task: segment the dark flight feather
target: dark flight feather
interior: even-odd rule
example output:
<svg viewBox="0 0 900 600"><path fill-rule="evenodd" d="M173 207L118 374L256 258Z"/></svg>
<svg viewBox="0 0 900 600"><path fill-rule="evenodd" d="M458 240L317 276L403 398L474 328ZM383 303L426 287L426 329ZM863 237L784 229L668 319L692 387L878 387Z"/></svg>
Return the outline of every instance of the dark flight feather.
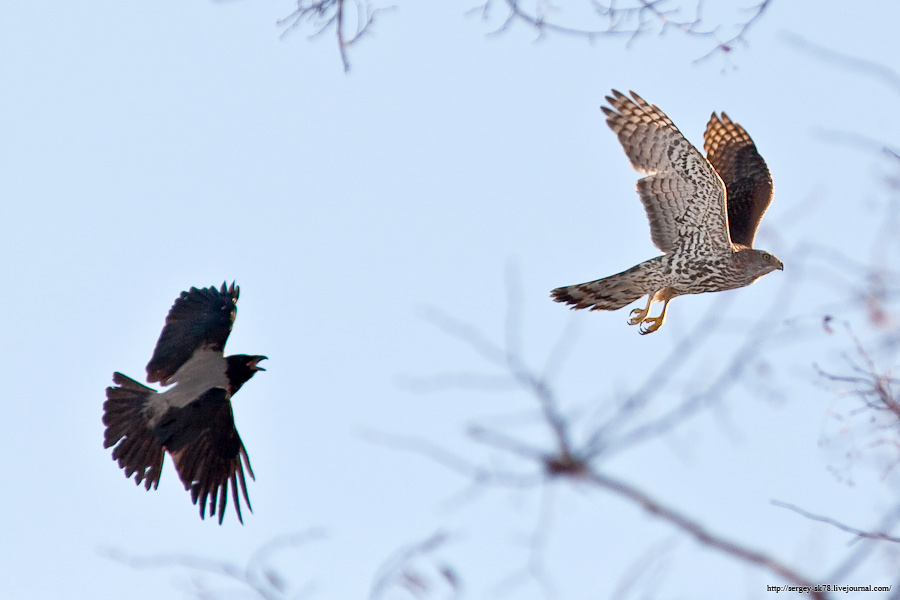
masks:
<svg viewBox="0 0 900 600"><path fill-rule="evenodd" d="M713 112L704 135L704 147L708 158L725 185L730 237L733 242L751 248L760 222L773 197L773 185L770 173L764 160L758 152L753 141L743 128L734 122L723 112L720 117Z"/></svg>
<svg viewBox="0 0 900 600"><path fill-rule="evenodd" d="M186 292L182 292L171 308L153 354L146 368L148 375L147 381L167 383L170 377L200 348L208 348L223 351L236 317L236 302L239 296L239 288L234 283L228 288L224 282L220 289L213 287L199 289L195 287Z"/></svg>

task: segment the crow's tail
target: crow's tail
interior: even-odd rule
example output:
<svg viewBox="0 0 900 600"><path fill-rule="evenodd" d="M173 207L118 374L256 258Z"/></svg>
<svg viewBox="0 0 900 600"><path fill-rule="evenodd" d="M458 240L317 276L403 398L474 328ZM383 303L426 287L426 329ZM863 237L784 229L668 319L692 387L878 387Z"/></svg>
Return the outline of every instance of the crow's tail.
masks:
<svg viewBox="0 0 900 600"><path fill-rule="evenodd" d="M117 386L108 387L106 391L107 399L104 403L103 423L106 427L104 438L104 447L109 448L114 446L112 456L125 471L126 477L134 476L136 484L144 483L147 490L158 485L165 454L165 450L149 427L147 416L144 409L155 391L116 371L113 376L113 381Z"/></svg>

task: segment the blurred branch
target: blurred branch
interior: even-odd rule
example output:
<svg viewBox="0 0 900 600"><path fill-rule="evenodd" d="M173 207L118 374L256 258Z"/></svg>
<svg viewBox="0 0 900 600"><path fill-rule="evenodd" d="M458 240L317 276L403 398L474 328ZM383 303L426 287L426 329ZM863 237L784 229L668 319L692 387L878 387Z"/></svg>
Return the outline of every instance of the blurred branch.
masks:
<svg viewBox="0 0 900 600"><path fill-rule="evenodd" d="M229 562L206 559L190 555L180 555L132 556L112 548L101 551L109 558L136 569L181 567L192 571L213 575L234 581L251 590L263 600L282 600L287 597L288 585L278 572L268 567L268 562L274 554L288 548L304 545L324 538L324 530L314 528L302 533L277 537L262 546L251 555L244 567ZM198 597L204 596L198 593Z"/></svg>
<svg viewBox="0 0 900 600"><path fill-rule="evenodd" d="M746 35L749 31L758 21L768 7L771 0L764 0L756 5L747 9L751 16L744 21L736 34L721 42L705 55L695 60L695 62L700 62L710 57L719 52L726 53L730 52L738 43L747 45Z"/></svg>
<svg viewBox="0 0 900 600"><path fill-rule="evenodd" d="M900 224L900 160L881 143L858 136L848 136L835 132L827 132L829 139L847 144L881 152L890 159L893 172L882 184L890 195L880 208L884 211L877 219L877 223L866 230L864 243L845 250L816 243L804 243L798 248L809 260L809 268L817 273L816 282L827 287L840 289L848 294L843 300L819 305L816 310L821 314L836 314L858 313L862 309L870 324L876 327L884 345L896 345L900 340L900 317L895 306L900 297L900 239L896 234ZM869 259L864 260L846 253L852 250L859 254L868 249ZM826 331L830 322L828 317Z"/></svg>
<svg viewBox="0 0 900 600"><path fill-rule="evenodd" d="M828 517L814 514L804 510L794 505L776 500L770 500L772 505L790 510L806 518L831 525L843 531L853 534L858 537L850 542L852 544L864 538L868 539L888 541L896 543L900 543L900 538L879 532L870 532L851 527Z"/></svg>
<svg viewBox="0 0 900 600"><path fill-rule="evenodd" d="M605 434L631 419L665 384L709 336L721 318L723 297L707 319L703 319L696 336L687 335L660 368L646 379L640 390L612 417L609 427L594 432L584 444L579 444L571 434L572 418L563 411L549 381L527 365L521 351L521 319L517 284L511 279L507 281L508 301L504 347L494 344L474 328L436 311L429 312L430 319L449 335L464 341L482 357L495 367L506 371L538 405L542 421L550 435L552 449L543 449L502 432L483 426L471 426L468 432L473 441L519 458L539 469L533 476L492 470L470 463L428 442L403 438L402 444L393 443L427 455L471 478L476 485L496 483L541 484L554 480L587 482L636 504L703 544L744 562L769 570L796 585L814 587L810 580L773 557L727 539L708 530L699 523L632 486L597 470L590 461L610 446L602 441ZM691 397L672 412L618 437L614 443L628 446L648 440L667 431L706 405L709 398L721 398L729 386L737 382L757 352L763 351L765 341L780 324L779 316L783 314L795 287L792 283L785 283L769 310L750 328L742 328L750 332L744 343L735 348L733 357L705 392ZM811 597L823 599L825 593L811 591Z"/></svg>
<svg viewBox="0 0 900 600"><path fill-rule="evenodd" d="M893 69L880 63L867 59L857 57L834 50L828 47L813 42L798 34L787 34L787 41L796 48L810 55L853 72L871 75L880 80L896 92L900 92L900 75Z"/></svg>
<svg viewBox="0 0 900 600"><path fill-rule="evenodd" d="M850 553L843 562L838 565L822 579L826 581L833 581L846 579L879 545L873 542L864 542L857 544L853 552ZM900 502L882 517L881 522L877 525L877 529L882 531L887 530L895 526L900 518Z"/></svg>
<svg viewBox="0 0 900 600"><path fill-rule="evenodd" d="M422 541L402 549L384 563L376 576L369 596L370 600L376 600L383 597L391 589L400 588L416 599L427 597L434 594L438 588L449 589L453 598L460 598L462 589L462 582L456 570L446 564L435 560L432 555L449 541L449 536L442 532L437 532ZM427 570L415 563L426 558L431 564ZM436 574L438 583L433 582ZM431 576L427 572L433 572Z"/></svg>
<svg viewBox="0 0 900 600"><path fill-rule="evenodd" d="M553 489L549 486L542 486L537 522L525 541L528 548L528 557L524 566L517 571L511 573L495 587L494 597L503 597L510 596L527 578L537 583L541 587L544 598L554 598L559 596L555 582L544 561L544 553L549 541L553 515L552 493Z"/></svg>
<svg viewBox="0 0 900 600"><path fill-rule="evenodd" d="M892 370L880 371L876 366L873 360L851 328L850 324L845 322L844 327L847 334L854 346L858 359L862 361L862 367L850 356L844 356L851 370L856 375L837 375L824 371L815 364L814 367L820 376L831 381L852 384L854 392L861 400L866 407L892 414L896 421L895 425L900 426L900 404L893 386L900 384L900 380L892 376Z"/></svg>
<svg viewBox="0 0 900 600"><path fill-rule="evenodd" d="M883 142L874 138L855 132L843 130L831 129L821 129L817 131L818 136L827 141L853 147L870 152L881 154L895 163L898 159L898 153Z"/></svg>
<svg viewBox="0 0 900 600"><path fill-rule="evenodd" d="M662 519L701 543L743 561L768 570L799 586L814 588L815 584L807 578L768 555L731 541L711 532L695 521L658 502L640 490L623 482L592 470L586 478L600 487L623 497L640 506L658 518ZM810 591L810 597L824 600L827 596L822 592Z"/></svg>
<svg viewBox="0 0 900 600"><path fill-rule="evenodd" d="M516 488L525 488L537 486L543 481L541 474L527 473L518 473L487 468L473 463L446 449L437 444L418 437L377 432L368 432L364 437L370 441L397 450L414 453L433 461L471 481L478 486L488 485ZM524 448L527 454L533 458L543 458L543 454L539 451L517 443L517 448Z"/></svg>
<svg viewBox="0 0 900 600"><path fill-rule="evenodd" d="M781 318L794 292L798 279L789 279L784 282L769 309L758 318L753 326L748 328L745 340L731 351L731 359L703 391L689 396L663 415L635 427L623 434L614 437L614 427L628 414L621 411L618 418L597 429L588 442L588 457L596 456L609 449L616 452L664 434L725 395L729 389L739 382L756 357L764 351L766 342L781 323ZM719 326L719 312L724 304L724 300L714 305L711 311L699 321L696 329L681 340L673 352L646 381L639 392L623 405L634 410L653 389L662 390L674 369L678 368L708 335Z"/></svg>
<svg viewBox="0 0 900 600"><path fill-rule="evenodd" d="M639 582L643 582L646 589L641 594L636 590L633 597L650 598L661 596L660 589L664 589L664 572L671 557L672 552L678 541L677 536L669 536L663 542L653 545L634 561L631 566L622 573L618 584L608 596L609 600L624 600L630 596L630 591L635 588Z"/></svg>
<svg viewBox="0 0 900 600"><path fill-rule="evenodd" d="M887 476L900 462L900 443L897 438L900 433L900 398L897 391L900 380L894 376L894 368L879 368L866 347L847 322L840 322L853 347L852 354L844 353L842 357L849 369L849 373L839 374L826 371L816 364L812 365L820 378L835 385L838 396L850 395L858 399L859 404L845 410L845 416L835 411L831 418L839 423L837 438L843 446L848 447L840 452L847 462L848 468L863 455L870 460L883 462L883 478ZM893 360L896 349L893 344L895 333L891 332L887 337L889 343L885 345L886 360ZM834 333L835 318L826 317L822 325L828 333ZM878 453L878 448L888 448L887 453ZM855 437L847 434L855 430L859 430Z"/></svg>
<svg viewBox="0 0 900 600"><path fill-rule="evenodd" d="M734 296L722 295L716 299L713 305L690 332L682 337L669 353L644 380L641 386L623 402L618 407L615 414L602 425L596 428L586 443L586 452L588 457L597 457L608 449L616 431L634 418L652 399L656 395L667 389L668 382L685 365L696 350L706 342L719 327L721 323L719 316L724 312ZM647 438L636 428L629 434L619 437L635 441ZM677 414L685 416L688 411L679 410ZM674 419L668 417L666 421L674 423Z"/></svg>

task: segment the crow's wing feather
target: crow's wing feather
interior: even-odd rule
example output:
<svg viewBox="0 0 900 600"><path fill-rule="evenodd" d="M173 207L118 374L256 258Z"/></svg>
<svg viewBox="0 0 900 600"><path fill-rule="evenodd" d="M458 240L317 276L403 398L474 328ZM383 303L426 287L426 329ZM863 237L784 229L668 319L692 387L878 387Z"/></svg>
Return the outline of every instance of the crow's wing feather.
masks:
<svg viewBox="0 0 900 600"><path fill-rule="evenodd" d="M224 283L219 289L212 287L200 289L193 287L188 292L182 292L171 308L153 354L147 366L148 382L160 382L165 385L180 367L200 348L209 348L222 352L233 325L236 315L236 304L239 294L239 288L234 283L228 288Z"/></svg>
<svg viewBox="0 0 900 600"><path fill-rule="evenodd" d="M199 504L200 516L204 519L207 511L211 517L218 511L220 525L224 517L228 489L230 481L236 512L241 523L242 518L238 492L238 485L248 508L252 511L247 491L244 469L245 465L250 478L254 477L247 453L235 427L231 403L225 390L221 388L212 388L196 400L181 408L170 408L156 427L155 432L171 455L180 478L186 489L190 491L194 504Z"/></svg>

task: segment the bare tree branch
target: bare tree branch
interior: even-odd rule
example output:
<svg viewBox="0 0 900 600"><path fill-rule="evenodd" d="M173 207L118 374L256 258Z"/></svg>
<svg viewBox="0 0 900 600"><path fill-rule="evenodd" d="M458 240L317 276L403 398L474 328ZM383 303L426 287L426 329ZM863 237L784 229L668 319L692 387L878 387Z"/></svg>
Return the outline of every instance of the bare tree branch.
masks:
<svg viewBox="0 0 900 600"><path fill-rule="evenodd" d="M824 592L816 591L811 580L775 558L709 531L699 523L627 483L599 471L590 461L605 449L603 435L592 434L584 444L579 444L571 435L571 417L560 409L559 401L548 382L527 365L521 354L520 315L516 284L508 282L508 306L503 347L494 344L473 328L435 311L429 314L444 332L465 342L494 367L505 370L538 405L542 420L552 441L549 450L534 446L508 434L483 426L471 426L468 433L474 441L513 456L540 469L533 476L494 470L469 463L426 442L403 442L406 447L427 455L469 477L479 486L501 482L532 485L558 481L587 482L640 506L699 542L734 558L768 570L796 585L809 588L811 598L825 599ZM704 393L692 397L677 410L616 438L625 447L659 436L698 411L708 397L722 397L727 387L735 383L750 362L747 357L762 349L762 343L780 323L778 319L794 290L793 284L785 284L768 312L750 329L751 333L735 351L736 358L726 365L721 374ZM624 424L629 414L633 417L635 408L643 405L686 359L686 355L698 347L695 341L679 347L669 360L672 368L660 370L660 381L651 377L630 402L630 407L619 411L612 419L613 423ZM719 319L722 299L714 316Z"/></svg>
<svg viewBox="0 0 900 600"><path fill-rule="evenodd" d="M293 12L277 21L278 26L283 27L282 38L303 25L309 25L313 31L309 38L319 37L332 28L336 37L344 71L349 72L350 66L347 50L369 32L377 14L390 8L374 9L368 0L296 0L296 7ZM348 8L353 11L353 16L348 18Z"/></svg>
<svg viewBox="0 0 900 600"><path fill-rule="evenodd" d="M851 527L831 518L808 512L792 504L783 502L776 500L770 500L771 504L797 513L806 518L831 525L846 532L856 535L857 539L850 541L850 545L862 538L900 543L900 538L879 532L870 532Z"/></svg>
<svg viewBox="0 0 900 600"><path fill-rule="evenodd" d="M781 323L780 318L795 291L798 279L785 281L768 310L760 316L742 343L733 350L731 359L704 391L690 396L660 417L635 427L623 434L615 435L609 426L600 427L589 439L587 457L593 457L608 449L618 452L652 438L658 437L696 414L711 403L724 397L728 389L737 384L758 355L765 349L765 343ZM660 389L664 389L668 373L665 368L670 369L684 361L691 350L690 344L703 340L709 333L704 327L711 331L719 325L715 307L708 316L699 322L698 330L687 336L676 346L676 350L657 372L660 379L648 378L642 389L629 404L641 402L642 395L653 393L649 388L653 383Z"/></svg>
<svg viewBox="0 0 900 600"><path fill-rule="evenodd" d="M586 478L600 487L623 497L640 506L655 516L664 520L701 543L738 559L768 570L799 586L811 588L809 593L811 598L826 599L825 593L814 591L815 583L772 557L739 544L711 532L695 521L660 503L638 489L623 482L592 470Z"/></svg>
<svg viewBox="0 0 900 600"><path fill-rule="evenodd" d="M855 550L847 556L843 562L841 563L826 576L823 580L838 581L847 578L875 549L884 546L871 542L864 541L855 545ZM896 504L892 510L887 512L882 518L880 523L876 527L877 530L887 530L895 526L900 519L900 504Z"/></svg>
<svg viewBox="0 0 900 600"><path fill-rule="evenodd" d="M254 552L243 567L224 561L219 561L181 554L165 554L153 556L133 556L112 548L105 549L100 552L111 559L137 569L182 567L198 573L204 573L228 579L248 588L264 600L283 600L286 596L288 586L278 573L268 567L268 562L274 553L289 548L307 544L324 538L324 530L314 528L302 533L286 535L275 538ZM200 580L194 583L202 588ZM198 597L202 597L206 594L198 593Z"/></svg>
<svg viewBox="0 0 900 600"><path fill-rule="evenodd" d="M497 34L507 31L517 22L536 30L539 39L549 34L554 34L584 39L592 43L598 39L608 37L625 37L629 44L639 37L655 30L661 34L671 29L692 37L711 38L716 40L714 47L696 61L702 61L716 54L728 54L738 45L747 43L746 37L751 28L759 21L772 0L764 0L744 11L748 16L732 26L737 31L726 37L721 34L726 25L705 25L702 15L704 2L698 0L692 9L677 2L671 7L672 2L665 0L633 0L622 2L611 1L606 5L597 0L586 0L584 5L602 25L594 28L564 24L549 15L557 9L550 1L538 0L528 3L534 7L525 9L523 0L486 0L471 12L478 11L486 20L495 4L500 3L506 11L503 21L492 33Z"/></svg>
<svg viewBox="0 0 900 600"><path fill-rule="evenodd" d="M852 357L845 355L845 359L855 375L837 375L826 372L816 365L814 367L820 376L831 381L853 384L855 393L866 407L880 411L887 411L897 420L894 425L900 427L900 401L894 388L900 381L892 375L892 370L881 371L876 366L873 360L849 325L845 321L844 326L848 337L852 340L857 356L863 362L863 366L859 366Z"/></svg>
<svg viewBox="0 0 900 600"><path fill-rule="evenodd" d="M698 58L694 62L700 62L711 57L717 53L729 53L739 44L748 45L746 37L750 29L761 19L771 0L764 0L756 5L746 10L752 15L742 23L737 33L722 41L705 55Z"/></svg>
<svg viewBox="0 0 900 600"><path fill-rule="evenodd" d="M787 41L795 47L811 55L851 71L870 75L882 81L896 92L900 92L900 75L894 69L877 62L843 53L813 42L797 34L787 34Z"/></svg>
<svg viewBox="0 0 900 600"><path fill-rule="evenodd" d="M659 589L663 587L664 579L661 572L667 560L678 541L678 536L669 536L666 540L651 547L635 560L631 566L622 573L619 583L609 595L609 600L623 600L629 597L629 591L637 586L639 581L649 588L644 594L642 598L651 598L657 595Z"/></svg>
<svg viewBox="0 0 900 600"><path fill-rule="evenodd" d="M461 598L462 582L456 570L433 557L434 553L449 542L450 537L445 532L437 532L424 540L402 549L384 563L376 576L369 595L370 600L382 599L389 590L398 588L404 590L414 598L424 598L437 594L437 588L449 590L454 598ZM428 571L414 563L425 559L430 563Z"/></svg>

